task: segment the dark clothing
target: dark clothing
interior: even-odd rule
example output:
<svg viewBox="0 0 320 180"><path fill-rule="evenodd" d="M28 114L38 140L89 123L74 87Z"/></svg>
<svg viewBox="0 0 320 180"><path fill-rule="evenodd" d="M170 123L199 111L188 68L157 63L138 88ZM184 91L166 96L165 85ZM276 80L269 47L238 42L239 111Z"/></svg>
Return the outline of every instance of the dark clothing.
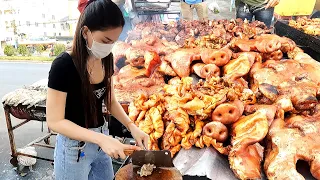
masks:
<svg viewBox="0 0 320 180"><path fill-rule="evenodd" d="M266 4L265 1L266 0L236 0L236 5L237 5L241 2L242 2L251 6L261 6L262 4Z"/></svg>
<svg viewBox="0 0 320 180"><path fill-rule="evenodd" d="M82 127L86 127L83 100L81 89L82 83L78 72L73 62L72 57L67 53L65 52L56 57L56 58L53 62L49 73L48 86L50 88L67 93L66 105L65 110L65 118L73 122ZM102 83L96 84L92 84L96 100L97 116L98 125L94 126L92 121L88 123L88 128L94 128L102 126L104 123L104 119L102 111L102 103L105 97L106 93L105 94L106 88L103 81Z"/></svg>
<svg viewBox="0 0 320 180"><path fill-rule="evenodd" d="M310 18L320 18L320 11L315 11L317 12L314 12Z"/></svg>
<svg viewBox="0 0 320 180"><path fill-rule="evenodd" d="M250 20L251 22L254 16L254 19L265 23L267 27L270 27L272 22L274 12L274 8L271 8L265 9L264 6L260 7L256 6L251 6L246 4L242 2L240 2L237 7L236 13L236 17L238 18Z"/></svg>

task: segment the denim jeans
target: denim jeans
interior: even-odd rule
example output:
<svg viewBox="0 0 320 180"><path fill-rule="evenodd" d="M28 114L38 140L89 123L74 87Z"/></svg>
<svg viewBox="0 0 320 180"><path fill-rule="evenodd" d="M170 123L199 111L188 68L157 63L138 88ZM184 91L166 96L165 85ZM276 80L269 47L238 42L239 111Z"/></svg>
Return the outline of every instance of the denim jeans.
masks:
<svg viewBox="0 0 320 180"><path fill-rule="evenodd" d="M265 23L267 27L270 27L273 19L274 8L270 8L266 9L262 7L255 7L248 5L247 5L242 2L240 2L236 10L236 17L238 18L250 20L251 22L254 16L254 19Z"/></svg>
<svg viewBox="0 0 320 180"><path fill-rule="evenodd" d="M54 175L56 180L112 180L114 176L112 161L110 157L106 154L95 144L86 142L82 147L82 151L85 155L78 160L79 145L79 141L71 139L58 133L57 137L55 149L54 154ZM90 129L90 130L101 133L108 134L108 129L106 123L104 126L97 128Z"/></svg>
<svg viewBox="0 0 320 180"><path fill-rule="evenodd" d="M124 16L125 12L125 10L124 5L119 5L119 7L123 14L125 22L125 24L123 28L122 33L120 35L118 40L123 41L125 41L128 35L127 34L131 29L132 31L132 26L130 17L126 17Z"/></svg>

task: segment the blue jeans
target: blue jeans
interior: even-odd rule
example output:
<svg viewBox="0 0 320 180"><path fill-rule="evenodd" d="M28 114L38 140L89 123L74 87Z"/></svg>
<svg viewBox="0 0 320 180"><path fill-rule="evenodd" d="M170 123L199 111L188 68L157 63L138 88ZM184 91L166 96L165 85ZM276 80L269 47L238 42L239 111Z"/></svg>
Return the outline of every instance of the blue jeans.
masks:
<svg viewBox="0 0 320 180"><path fill-rule="evenodd" d="M85 156L79 158L79 161L77 162L78 158L79 146L79 141L71 139L65 136L58 134L57 136L55 149L54 154L54 175L56 180L112 180L114 177L112 162L111 158L106 154L95 144L86 142L81 148L85 155ZM104 126L97 128L89 129L96 132L101 132L108 135L108 129L106 123Z"/></svg>
<svg viewBox="0 0 320 180"><path fill-rule="evenodd" d="M125 9L124 10L124 5L120 5L119 7L123 14L125 22L125 24L123 28L122 32L119 37L120 42L121 41L125 41L128 35L127 36L128 31L132 30L132 28L131 19L129 17L125 17L124 15Z"/></svg>
<svg viewBox="0 0 320 180"><path fill-rule="evenodd" d="M252 21L253 17L257 20L265 23L267 27L270 27L273 19L274 9L274 8L263 9L265 8L263 7L255 7L248 5L247 5L242 2L240 2L236 9L236 16L237 18L246 19L250 21Z"/></svg>

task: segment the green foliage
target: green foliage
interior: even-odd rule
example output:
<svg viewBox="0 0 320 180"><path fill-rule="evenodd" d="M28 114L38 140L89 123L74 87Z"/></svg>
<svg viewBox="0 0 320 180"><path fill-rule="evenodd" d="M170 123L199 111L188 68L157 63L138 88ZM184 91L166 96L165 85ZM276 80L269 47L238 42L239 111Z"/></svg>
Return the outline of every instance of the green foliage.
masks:
<svg viewBox="0 0 320 180"><path fill-rule="evenodd" d="M15 53L15 48L14 47L10 45L6 45L4 49L4 54L7 56L13 56Z"/></svg>
<svg viewBox="0 0 320 180"><path fill-rule="evenodd" d="M39 44L37 45L36 46L36 51L40 54L42 54L43 53L45 49L44 45L40 44Z"/></svg>
<svg viewBox="0 0 320 180"><path fill-rule="evenodd" d="M23 56L25 56L29 54L28 51L29 53L29 51L26 45L19 45L18 48L18 53Z"/></svg>
<svg viewBox="0 0 320 180"><path fill-rule="evenodd" d="M0 61L2 60L9 61L7 60L12 61L52 61L56 58L54 57L50 57L34 56L0 56Z"/></svg>
<svg viewBox="0 0 320 180"><path fill-rule="evenodd" d="M63 44L55 44L53 48L54 48L54 52L53 52L55 56L57 56L66 50L66 46Z"/></svg>

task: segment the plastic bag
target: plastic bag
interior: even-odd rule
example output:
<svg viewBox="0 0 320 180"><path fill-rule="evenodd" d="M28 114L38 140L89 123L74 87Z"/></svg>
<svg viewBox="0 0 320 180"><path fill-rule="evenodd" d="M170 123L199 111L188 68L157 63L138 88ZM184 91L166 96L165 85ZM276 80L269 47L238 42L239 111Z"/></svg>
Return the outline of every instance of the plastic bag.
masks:
<svg viewBox="0 0 320 180"><path fill-rule="evenodd" d="M216 1L211 2L208 6L209 11L210 10L215 14L221 13L220 12L220 8L218 4L217 5Z"/></svg>
<svg viewBox="0 0 320 180"><path fill-rule="evenodd" d="M233 9L236 8L236 0L231 0L230 3L230 10L229 8L230 12L232 12Z"/></svg>
<svg viewBox="0 0 320 180"><path fill-rule="evenodd" d="M134 18L136 15L136 14L133 10L133 9L132 5L131 0L125 0L124 6L123 6L125 10L126 14L124 15L130 18Z"/></svg>

